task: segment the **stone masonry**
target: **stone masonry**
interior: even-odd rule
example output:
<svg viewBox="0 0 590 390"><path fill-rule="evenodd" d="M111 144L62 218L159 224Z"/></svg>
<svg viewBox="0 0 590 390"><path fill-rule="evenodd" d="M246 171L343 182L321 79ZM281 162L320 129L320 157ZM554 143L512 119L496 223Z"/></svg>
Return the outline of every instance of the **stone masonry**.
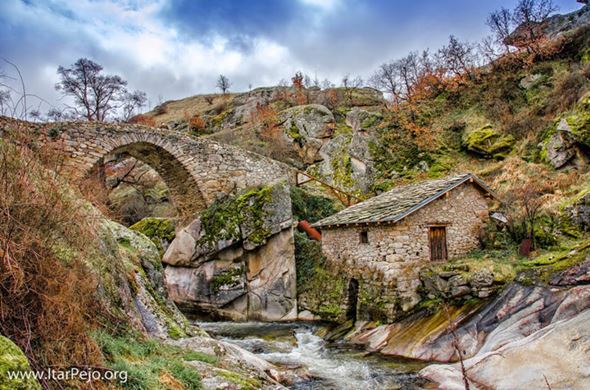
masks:
<svg viewBox="0 0 590 390"><path fill-rule="evenodd" d="M102 158L110 154L125 153L148 164L157 171L169 188L173 202L181 215L191 215L205 208L215 200L218 194L294 178L294 174L287 165L251 152L205 139L192 137L178 132L139 125L85 122L70 122L38 124L16 121L0 116L0 132L15 126L27 126L40 135L42 139L54 145L65 152L64 166L68 174L78 179L84 178Z"/></svg>

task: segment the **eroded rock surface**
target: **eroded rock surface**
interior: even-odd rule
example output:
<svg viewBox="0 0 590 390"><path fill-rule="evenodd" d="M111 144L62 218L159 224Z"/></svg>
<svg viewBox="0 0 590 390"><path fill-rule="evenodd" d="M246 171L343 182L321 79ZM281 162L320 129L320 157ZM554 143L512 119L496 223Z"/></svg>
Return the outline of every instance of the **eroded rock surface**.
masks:
<svg viewBox="0 0 590 390"><path fill-rule="evenodd" d="M590 310L586 310L568 319L555 321L543 328L535 331L524 337L503 339L500 348L482 350L473 357L464 361L467 376L473 389L489 388L498 389L539 389L543 388L564 389L590 389L590 331L588 325L590 321ZM431 365L421 370L421 375L438 383L441 388L450 389L464 389L463 376L459 364L451 365ZM495 337L490 335L490 342L494 342Z"/></svg>
<svg viewBox="0 0 590 390"><path fill-rule="evenodd" d="M590 286L579 286L568 289L553 289L545 287L522 286L518 284L512 284L493 300L487 303L483 302L438 310L433 314L418 313L397 323L359 331L348 336L352 342L366 345L371 350L384 354L428 361L447 362L457 361L458 357L454 344L458 342L465 358L493 352L514 341L523 339L540 330L559 321L569 320L590 307ZM451 322L456 325L455 336L448 330Z"/></svg>

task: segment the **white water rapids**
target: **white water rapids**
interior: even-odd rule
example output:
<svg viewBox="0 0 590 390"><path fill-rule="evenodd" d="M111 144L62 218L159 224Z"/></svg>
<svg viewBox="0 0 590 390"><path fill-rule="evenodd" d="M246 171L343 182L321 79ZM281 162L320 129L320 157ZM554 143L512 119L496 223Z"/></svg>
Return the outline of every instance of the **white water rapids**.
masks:
<svg viewBox="0 0 590 390"><path fill-rule="evenodd" d="M345 345L331 345L315 334L313 326L298 324L268 323L198 322L200 327L223 340L240 346L266 360L279 366L290 368L303 367L310 375L312 379L303 379L293 385L292 389L305 390L316 390L413 389L420 389L421 380L417 380L415 373L422 365L403 363L372 357L366 357L364 353Z"/></svg>

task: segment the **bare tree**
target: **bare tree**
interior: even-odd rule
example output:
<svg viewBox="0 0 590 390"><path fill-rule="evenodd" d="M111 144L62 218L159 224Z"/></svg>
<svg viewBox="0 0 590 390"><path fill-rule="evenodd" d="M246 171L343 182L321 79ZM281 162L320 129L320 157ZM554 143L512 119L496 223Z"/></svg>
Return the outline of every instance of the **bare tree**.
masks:
<svg viewBox="0 0 590 390"><path fill-rule="evenodd" d="M216 87L225 95L229 90L231 83L229 79L224 75L220 74L218 78L216 83Z"/></svg>
<svg viewBox="0 0 590 390"><path fill-rule="evenodd" d="M508 38L512 30L512 15L510 11L503 7L502 8L491 13L488 17L486 23L491 30L494 37L495 37L496 43L504 47L505 52L510 52L510 47L507 42L508 42ZM488 42L487 46L490 47L490 42Z"/></svg>
<svg viewBox="0 0 590 390"><path fill-rule="evenodd" d="M371 77L369 81L372 86L387 94L390 94L395 104L399 104L401 101L401 90L398 77L398 67L393 61L388 63L383 63Z"/></svg>
<svg viewBox="0 0 590 390"><path fill-rule="evenodd" d="M70 107L77 115L82 116L89 121L105 121L109 115L117 109L117 105L126 92L125 87L128 83L117 75L106 75L102 74L103 67L100 65L86 58L81 58L71 66L67 68L60 66L57 72L61 79L55 86L56 90L60 91L66 96L73 97L75 106Z"/></svg>
<svg viewBox="0 0 590 390"><path fill-rule="evenodd" d="M555 12L558 8L553 2L552 0L519 0L519 1L513 11L512 17L514 24L523 30L524 36L524 44L528 51L536 51L537 44L543 36L540 24L552 13Z"/></svg>
<svg viewBox="0 0 590 390"><path fill-rule="evenodd" d="M382 64L370 79L371 85L387 94L391 95L394 105L397 105L405 101L411 100L415 87L418 82L427 72L431 72L436 65L431 59L427 50L422 53L412 52L407 55L397 60Z"/></svg>
<svg viewBox="0 0 590 390"><path fill-rule="evenodd" d="M326 89L334 88L335 87L334 83L333 83L327 78L325 78L321 83L321 88L325 90Z"/></svg>
<svg viewBox="0 0 590 390"><path fill-rule="evenodd" d="M476 63L476 57L472 46L468 43L459 41L455 36L450 35L448 44L439 49L438 54L439 55L447 73L451 76L459 76L465 74L469 74Z"/></svg>
<svg viewBox="0 0 590 390"><path fill-rule="evenodd" d="M122 121L128 121L136 112L136 110L140 110L146 104L147 100L147 96L145 92L137 90L133 92L127 92L123 95L122 100Z"/></svg>
<svg viewBox="0 0 590 390"><path fill-rule="evenodd" d="M499 44L497 40L494 36L488 36L484 37L477 47L479 54L487 63L491 63L504 53L506 53L506 47Z"/></svg>
<svg viewBox="0 0 590 390"><path fill-rule="evenodd" d="M500 9L491 13L487 19L487 23L495 37L497 43L503 46L506 52L510 52L510 46L524 47L527 51L532 52L537 51L539 43L543 39L542 22L545 20L554 12L559 8L554 4L553 0L519 0L515 8L511 11L505 8Z"/></svg>
<svg viewBox="0 0 590 390"><path fill-rule="evenodd" d="M348 74L343 77L342 82L342 86L344 90L345 97L349 105L353 105L354 91L362 86L363 82L362 78L358 77L352 78Z"/></svg>

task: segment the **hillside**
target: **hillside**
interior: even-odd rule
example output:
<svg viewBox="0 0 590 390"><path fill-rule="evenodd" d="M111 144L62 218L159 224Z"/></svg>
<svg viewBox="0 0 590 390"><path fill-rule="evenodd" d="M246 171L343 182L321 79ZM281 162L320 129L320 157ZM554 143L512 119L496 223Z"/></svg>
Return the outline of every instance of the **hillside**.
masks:
<svg viewBox="0 0 590 390"><path fill-rule="evenodd" d="M559 198L571 196L584 189L588 145L585 133L588 104L585 99L590 89L590 68L588 57L589 27L576 25L576 29L563 32L549 44L550 48L530 61L513 57L500 59L489 65L475 69L466 76L453 79L408 104L392 109L387 107L382 93L370 88L334 88L324 90L299 86L262 88L239 94L196 96L166 103L143 115L155 124L236 145L286 162L344 190L367 197L399 183L442 176L453 172L472 171L489 180L501 194L508 194L517 186L533 178L543 178L548 187L545 192L555 206Z"/></svg>

